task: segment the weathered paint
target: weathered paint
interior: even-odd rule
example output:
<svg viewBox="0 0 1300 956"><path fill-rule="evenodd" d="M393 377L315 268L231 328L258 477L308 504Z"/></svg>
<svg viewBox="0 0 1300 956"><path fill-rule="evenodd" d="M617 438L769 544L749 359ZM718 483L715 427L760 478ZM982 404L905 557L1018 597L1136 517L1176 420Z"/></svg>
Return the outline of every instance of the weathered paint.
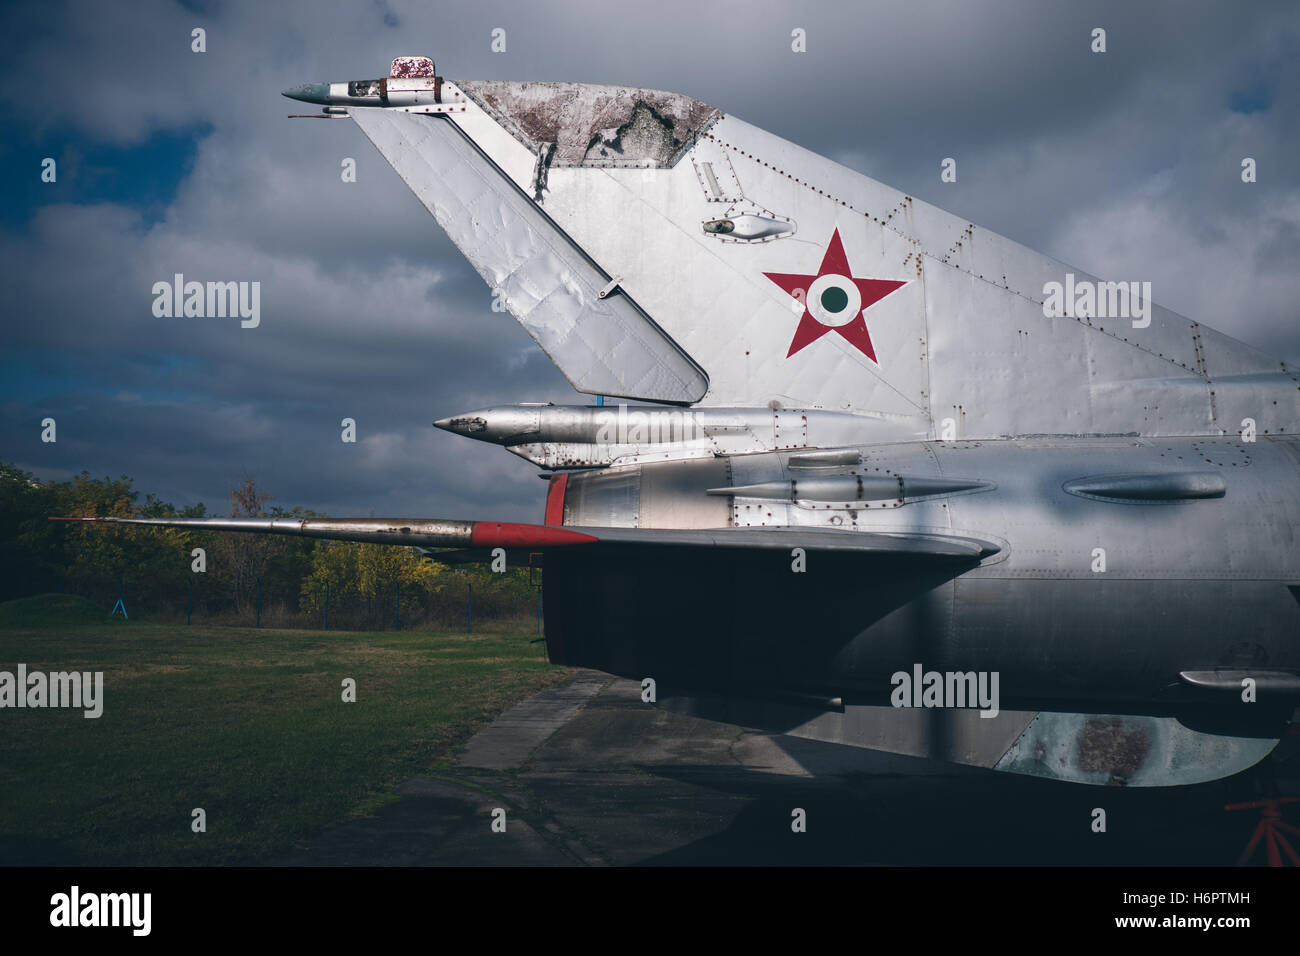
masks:
<svg viewBox="0 0 1300 956"><path fill-rule="evenodd" d="M551 166L603 166L627 164L662 167L672 167L703 132L721 116L720 111L687 96L655 90L570 83L533 82L457 81L457 85L533 153L549 143L557 147Z"/></svg>
<svg viewBox="0 0 1300 956"><path fill-rule="evenodd" d="M422 56L402 56L394 59L391 64L390 77L397 78L424 77L431 78L435 77L435 68L432 59Z"/></svg>

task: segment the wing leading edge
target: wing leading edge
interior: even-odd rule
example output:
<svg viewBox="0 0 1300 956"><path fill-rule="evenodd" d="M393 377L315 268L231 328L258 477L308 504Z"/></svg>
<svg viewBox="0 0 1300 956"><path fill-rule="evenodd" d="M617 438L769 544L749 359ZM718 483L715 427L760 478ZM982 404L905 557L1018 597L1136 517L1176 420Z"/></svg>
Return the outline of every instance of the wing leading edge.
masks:
<svg viewBox="0 0 1300 956"><path fill-rule="evenodd" d="M197 530L279 534L310 538L426 548L480 549L500 548L539 551L571 547L639 548L648 547L711 548L831 551L869 555L893 555L945 561L977 561L1000 551L993 542L961 536L926 533L845 531L787 527L693 529L657 529L589 527L559 527L521 523L438 519L381 518L287 518L171 519L100 517L55 517L54 521L165 527Z"/></svg>

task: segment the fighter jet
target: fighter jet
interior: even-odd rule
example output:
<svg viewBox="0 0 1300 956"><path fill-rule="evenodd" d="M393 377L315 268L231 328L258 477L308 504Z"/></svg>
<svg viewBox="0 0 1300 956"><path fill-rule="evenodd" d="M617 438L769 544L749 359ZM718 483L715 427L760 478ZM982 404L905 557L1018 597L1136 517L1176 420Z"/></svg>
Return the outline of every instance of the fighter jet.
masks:
<svg viewBox="0 0 1300 956"><path fill-rule="evenodd" d="M446 416L437 427L501 447L543 468L549 481L538 525L413 518L137 520L126 522L286 534L417 547L439 561L478 560L502 548L510 562L544 564L545 641L550 660L641 680L645 699L717 719L827 741L1087 784L1166 786L1213 780L1255 765L1276 746L1300 697L1300 369L1154 304L1140 276L1101 281L684 95L637 88L549 82L447 81L427 57L398 57L384 79L299 86L284 95L322 107L317 116L353 120L571 383L599 404L502 406Z"/></svg>

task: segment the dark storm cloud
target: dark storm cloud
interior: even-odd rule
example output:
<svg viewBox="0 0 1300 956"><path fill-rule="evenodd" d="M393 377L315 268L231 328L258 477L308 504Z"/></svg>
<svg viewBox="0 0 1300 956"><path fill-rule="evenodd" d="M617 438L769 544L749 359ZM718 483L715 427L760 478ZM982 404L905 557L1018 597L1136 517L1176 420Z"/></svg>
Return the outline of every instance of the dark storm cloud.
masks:
<svg viewBox="0 0 1300 956"><path fill-rule="evenodd" d="M9 382L0 396L1 457L55 479L79 470L136 476L138 485L179 503L220 504L230 484L251 473L281 502L331 511L536 519L542 490L533 468L498 449L432 430L432 418L485 405L528 400L583 401L510 317L491 312L488 289L351 122L286 121L295 108L278 90L307 81L378 77L396 53L429 53L449 78L564 79L683 91L985 226L1100 275L1152 280L1160 303L1290 359L1300 358L1295 303L1300 297L1300 174L1293 159L1300 147L1300 41L1294 4L1088 4L910 2L895 4L683 3L412 3L140 4L10 5L0 26L13 75L39 77L44 95L8 103L21 145L3 149L10 176L30 176L44 154L71 157L42 209L0 236L9 305L1 340ZM178 272L198 280L260 280L262 326L243 330L235 320L154 318L151 285ZM76 159L111 151L171 164L137 192L73 193ZM37 423L48 414L59 420L59 444L41 445ZM193 151L156 153L158 137L186 138ZM358 419L358 445L337 440L343 416ZM1258 159L1260 183L1240 183L1240 159ZM939 162L958 159L958 183L940 184ZM1107 28L1108 53L1091 54L1089 31ZM807 30L808 53L790 52L790 29ZM491 28L507 29L507 53L489 51ZM207 30L207 53L190 52L190 29ZM340 182L342 158L357 160L358 182Z"/></svg>

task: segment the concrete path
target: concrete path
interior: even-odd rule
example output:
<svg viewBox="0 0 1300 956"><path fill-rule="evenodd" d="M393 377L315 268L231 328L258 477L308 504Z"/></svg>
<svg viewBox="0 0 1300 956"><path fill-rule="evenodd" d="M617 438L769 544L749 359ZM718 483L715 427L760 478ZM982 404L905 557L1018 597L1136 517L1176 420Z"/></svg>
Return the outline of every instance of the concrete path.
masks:
<svg viewBox="0 0 1300 956"><path fill-rule="evenodd" d="M543 691L503 713L493 723L470 740L459 759L459 766L501 771L522 767L532 753L573 717L597 694L609 684L611 678L601 675L584 673L568 685Z"/></svg>

